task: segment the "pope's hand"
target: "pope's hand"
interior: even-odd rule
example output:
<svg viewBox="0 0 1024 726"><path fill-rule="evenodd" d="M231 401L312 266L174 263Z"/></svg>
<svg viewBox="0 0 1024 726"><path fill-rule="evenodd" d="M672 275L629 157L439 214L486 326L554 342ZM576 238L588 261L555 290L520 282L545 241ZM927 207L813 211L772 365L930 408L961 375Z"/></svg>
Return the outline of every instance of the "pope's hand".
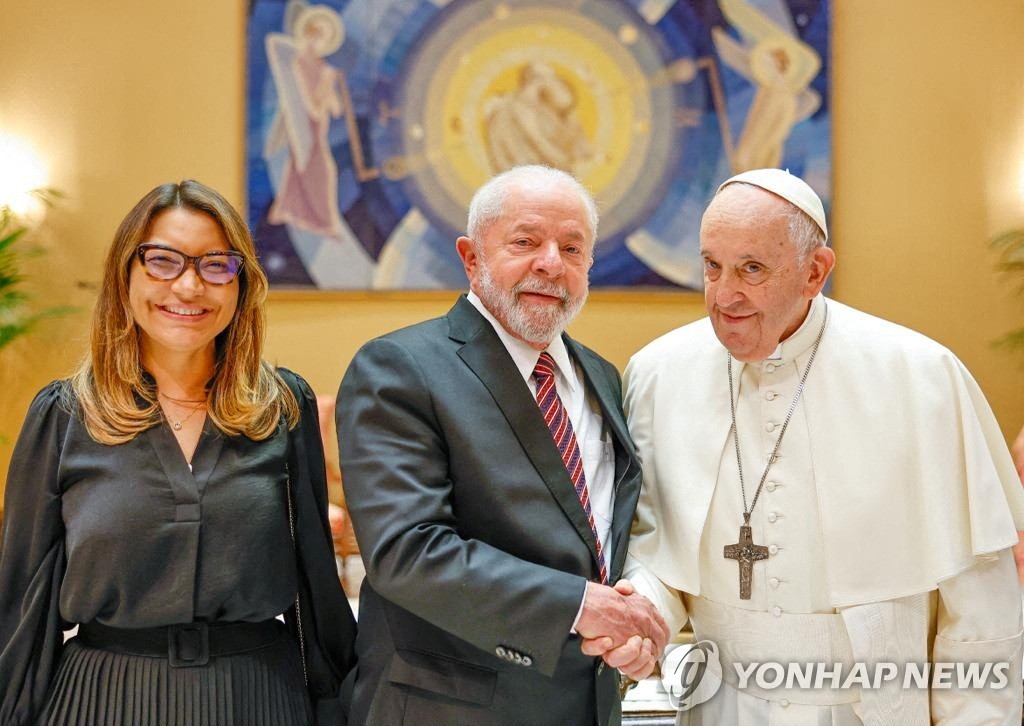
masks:
<svg viewBox="0 0 1024 726"><path fill-rule="evenodd" d="M654 670L661 652L650 639L637 635L632 637L624 644L605 652L602 657L606 664L617 669L622 673L635 681L639 681L649 676Z"/></svg>

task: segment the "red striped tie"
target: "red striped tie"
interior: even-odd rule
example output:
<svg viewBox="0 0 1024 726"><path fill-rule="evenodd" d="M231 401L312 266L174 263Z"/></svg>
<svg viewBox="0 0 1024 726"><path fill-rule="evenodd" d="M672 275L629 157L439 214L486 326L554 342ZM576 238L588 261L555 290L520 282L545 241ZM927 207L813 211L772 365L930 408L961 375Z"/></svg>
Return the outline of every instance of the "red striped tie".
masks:
<svg viewBox="0 0 1024 726"><path fill-rule="evenodd" d="M547 352L541 352L533 373L537 386L536 399L571 479L585 513L595 541L601 582L607 584L608 578L603 551L596 527L589 500L589 494L581 455L570 419L556 389L554 376L555 366L553 359Z"/></svg>

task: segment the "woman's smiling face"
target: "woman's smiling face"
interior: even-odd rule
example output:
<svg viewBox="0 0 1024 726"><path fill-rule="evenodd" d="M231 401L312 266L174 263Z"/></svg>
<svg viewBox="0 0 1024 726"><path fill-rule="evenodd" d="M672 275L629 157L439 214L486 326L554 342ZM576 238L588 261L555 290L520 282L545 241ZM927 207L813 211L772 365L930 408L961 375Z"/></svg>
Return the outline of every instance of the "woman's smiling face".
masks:
<svg viewBox="0 0 1024 726"><path fill-rule="evenodd" d="M170 353L198 354L208 350L212 355L216 337L228 327L234 317L239 295L239 280L237 276L228 284L216 285L204 281L197 273L193 264L187 264L182 274L174 280L160 280L149 276L137 256L133 259L129 282L129 301L135 321L141 330L141 345L143 358ZM190 256L198 256L210 252L232 250L222 230L212 216L186 208L177 207L165 210L152 219L145 241L170 247Z"/></svg>

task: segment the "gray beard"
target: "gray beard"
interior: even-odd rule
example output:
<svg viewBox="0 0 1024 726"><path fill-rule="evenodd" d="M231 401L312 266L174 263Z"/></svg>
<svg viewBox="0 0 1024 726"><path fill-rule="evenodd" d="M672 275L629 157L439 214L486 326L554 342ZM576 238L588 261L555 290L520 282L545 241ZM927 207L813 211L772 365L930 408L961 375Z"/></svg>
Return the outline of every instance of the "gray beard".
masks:
<svg viewBox="0 0 1024 726"><path fill-rule="evenodd" d="M574 299L569 296L566 290L557 284L529 278L517 284L508 292L495 283L485 259L481 259L478 280L480 289L479 296L487 309L507 327L510 333L528 342L547 345L561 334L570 323L576 318L587 299L587 292ZM557 308L532 310L519 303L518 295L524 292L534 292L556 296L562 301Z"/></svg>

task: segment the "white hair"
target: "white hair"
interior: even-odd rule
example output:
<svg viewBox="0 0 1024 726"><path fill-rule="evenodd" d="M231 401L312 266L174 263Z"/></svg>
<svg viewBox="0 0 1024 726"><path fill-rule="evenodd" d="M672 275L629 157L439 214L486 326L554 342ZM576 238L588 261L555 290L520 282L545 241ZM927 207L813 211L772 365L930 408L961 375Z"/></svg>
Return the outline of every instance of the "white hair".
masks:
<svg viewBox="0 0 1024 726"><path fill-rule="evenodd" d="M788 228L789 237L795 246L800 260L805 260L812 254L815 249L826 246L825 234L814 220L807 214L791 204L788 214L789 221Z"/></svg>
<svg viewBox="0 0 1024 726"><path fill-rule="evenodd" d="M467 236L478 245L487 228L502 216L507 195L511 188L519 186L528 186L532 183L560 183L568 185L577 193L585 211L587 227L592 241L596 239L598 224L598 214L595 201L586 188L573 176L565 171L542 165L525 165L512 168L490 179L473 196L469 206L467 225Z"/></svg>

